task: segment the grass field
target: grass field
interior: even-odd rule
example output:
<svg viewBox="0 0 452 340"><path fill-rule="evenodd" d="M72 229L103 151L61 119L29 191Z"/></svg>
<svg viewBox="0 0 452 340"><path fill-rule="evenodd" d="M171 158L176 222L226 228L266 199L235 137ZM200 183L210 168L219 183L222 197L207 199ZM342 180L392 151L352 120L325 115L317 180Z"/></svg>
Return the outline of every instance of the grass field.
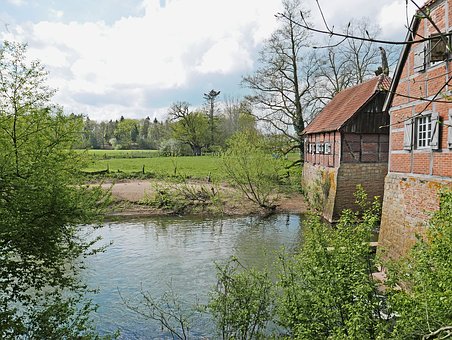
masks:
<svg viewBox="0 0 452 340"><path fill-rule="evenodd" d="M159 156L159 150L87 150L88 153L91 159L96 160L102 159L123 158L151 158ZM85 150L81 150L78 152L85 152Z"/></svg>
<svg viewBox="0 0 452 340"><path fill-rule="evenodd" d="M114 177L122 177L124 178L137 176L156 177L171 177L180 176L188 178L205 179L209 177L215 181L221 181L225 179L226 175L222 166L221 157L209 155L196 157L192 156L167 157L159 156L158 151L150 150L89 150L90 161L87 167L83 171L88 173L108 170L108 175ZM292 153L289 157L289 161L296 160L298 155Z"/></svg>
<svg viewBox="0 0 452 340"><path fill-rule="evenodd" d="M172 157L160 157L154 156L146 158L118 158L116 157L108 159L92 159L88 167L82 170L86 172L95 172L108 169L110 174L121 173L125 175L135 173L143 173L143 166L145 174L157 177L167 177L180 176L194 178L206 178L210 176L218 181L224 179L224 173L221 167L221 159L217 156L204 156L194 157L190 156Z"/></svg>

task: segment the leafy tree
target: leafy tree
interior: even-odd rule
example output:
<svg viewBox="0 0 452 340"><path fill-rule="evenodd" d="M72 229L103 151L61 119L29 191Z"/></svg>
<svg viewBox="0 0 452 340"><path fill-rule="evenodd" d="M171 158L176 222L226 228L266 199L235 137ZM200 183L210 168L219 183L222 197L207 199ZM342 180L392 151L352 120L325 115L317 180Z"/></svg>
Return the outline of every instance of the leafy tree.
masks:
<svg viewBox="0 0 452 340"><path fill-rule="evenodd" d="M148 140L149 135L150 125L151 125L149 117L145 117L147 118L141 120L139 123L140 130L138 136L139 136L138 141L138 147L141 149L149 149L150 147L149 138Z"/></svg>
<svg viewBox="0 0 452 340"><path fill-rule="evenodd" d="M122 149L131 149L132 144L136 142L139 132L137 126L138 122L134 119L127 119L122 116L119 122L115 128L114 135L116 139L117 144L117 148Z"/></svg>
<svg viewBox="0 0 452 340"><path fill-rule="evenodd" d="M215 135L216 129L214 116L215 108L215 102L216 98L220 93L220 91L215 91L213 88L210 92L206 93L205 93L203 98L208 102L209 107L208 120L210 132L210 139L209 146L213 146L215 141Z"/></svg>
<svg viewBox="0 0 452 340"><path fill-rule="evenodd" d="M217 273L218 283L215 290L211 294L209 302L205 309L213 316L216 323L218 332L222 339L245 339L264 338L268 323L272 320L273 312L272 310L274 297L272 288L273 284L267 272L261 272L243 267L236 258L231 258L230 261L223 266L217 265Z"/></svg>
<svg viewBox="0 0 452 340"><path fill-rule="evenodd" d="M103 139L104 141L104 131L102 131L102 126L97 123L97 122L92 120L88 117L84 120L84 124L81 143L76 147L82 148L86 148L99 149L104 144Z"/></svg>
<svg viewBox="0 0 452 340"><path fill-rule="evenodd" d="M259 66L254 74L244 77L242 83L253 91L253 95L249 97L250 101L259 107L257 118L264 122L277 131L288 136L299 150L301 156L303 151L303 140L300 135L305 126L304 107L303 98L308 94L312 84L315 65L310 59L303 55L308 42L309 35L307 31L301 28L293 22L301 9L299 0L283 0L284 16L278 16L280 25L267 41L260 53L259 60Z"/></svg>
<svg viewBox="0 0 452 340"><path fill-rule="evenodd" d="M281 159L274 157L266 147L264 138L255 131L246 131L238 133L231 138L228 143L228 149L223 156L223 167L230 181L250 200L266 210L273 211L276 207L275 203L278 198L277 194L278 182L278 175L284 167Z"/></svg>
<svg viewBox="0 0 452 340"><path fill-rule="evenodd" d="M179 102L172 105L169 112L170 119L174 122L172 126L173 134L174 138L190 146L194 155L197 156L201 155L202 148L208 145L209 141L209 123L207 117L203 114L199 112L189 112L189 104L185 102Z"/></svg>
<svg viewBox="0 0 452 340"><path fill-rule="evenodd" d="M156 150L162 148L162 143L170 138L172 133L169 121L162 122L158 122L155 118L153 122L149 128L148 138L149 148Z"/></svg>
<svg viewBox="0 0 452 340"><path fill-rule="evenodd" d="M365 195L361 189L358 193L358 200L365 211L361 213L347 210L343 212L335 229L324 224L319 217L312 217L305 225L304 244L299 254L289 261L282 259L282 275L279 284L282 290L278 304L279 324L287 329L289 337L307 339L325 339L329 338L340 339L369 339L386 338L388 325L383 309L383 300L377 293L377 284L372 278L375 260L371 257L369 243L372 232L379 222L379 202L375 201L367 207Z"/></svg>
<svg viewBox="0 0 452 340"><path fill-rule="evenodd" d="M50 100L54 91L46 86L47 73L38 61L27 62L25 45L16 43L4 42L0 50L0 253L0 338L5 339L30 338L54 339L61 338L95 337L89 319L89 313L93 308L84 297L86 289L77 276L83 264L83 257L88 254L94 241L87 241L80 235L78 225L97 221L100 217L105 197L99 188L88 189L78 178L80 155L70 150L82 131L82 119L73 115L66 117L59 108L51 106Z"/></svg>

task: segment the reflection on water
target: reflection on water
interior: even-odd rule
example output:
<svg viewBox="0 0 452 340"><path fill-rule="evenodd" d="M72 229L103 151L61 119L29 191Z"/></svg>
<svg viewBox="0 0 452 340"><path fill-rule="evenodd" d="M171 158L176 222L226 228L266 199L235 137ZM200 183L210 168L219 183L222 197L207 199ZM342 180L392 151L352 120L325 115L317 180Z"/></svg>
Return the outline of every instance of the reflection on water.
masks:
<svg viewBox="0 0 452 340"><path fill-rule="evenodd" d="M302 235L301 219L300 215L277 215L264 219L253 217L224 219L162 218L136 221L111 223L97 230L96 234L102 236L102 244L112 243L105 252L93 256L88 259L87 268L83 274L84 279L90 287L99 289L99 293L92 298L100 306L95 318L98 328L102 333L120 330L122 339L142 339L163 338L167 336L158 323L142 319L125 308L120 295L127 299L138 300L141 287L156 297L160 297L171 282L173 289L186 301L194 301L206 302L208 292L216 283L214 261L219 262L226 260L234 254L244 265L258 268L271 267L276 255L283 247L292 253L299 246ZM191 328L199 330L198 336L211 334L212 330L210 321L203 319Z"/></svg>

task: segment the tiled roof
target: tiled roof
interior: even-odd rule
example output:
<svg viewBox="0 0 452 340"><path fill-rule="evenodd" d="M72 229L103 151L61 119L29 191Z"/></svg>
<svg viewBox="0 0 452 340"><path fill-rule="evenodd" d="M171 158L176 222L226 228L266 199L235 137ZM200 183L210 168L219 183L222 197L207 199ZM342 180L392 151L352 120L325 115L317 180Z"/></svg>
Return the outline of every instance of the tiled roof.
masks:
<svg viewBox="0 0 452 340"><path fill-rule="evenodd" d="M364 105L370 100L377 91L387 91L390 86L391 80L389 77L377 76L366 82L344 90L338 93L324 108L305 129L301 134L306 134L330 131L335 131L339 129Z"/></svg>

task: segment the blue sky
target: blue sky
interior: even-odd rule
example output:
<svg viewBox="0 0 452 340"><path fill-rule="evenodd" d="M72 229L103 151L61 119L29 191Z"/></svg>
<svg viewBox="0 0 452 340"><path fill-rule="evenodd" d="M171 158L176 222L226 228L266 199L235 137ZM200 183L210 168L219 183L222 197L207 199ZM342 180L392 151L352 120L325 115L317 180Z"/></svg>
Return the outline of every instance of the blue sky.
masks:
<svg viewBox="0 0 452 340"><path fill-rule="evenodd" d="M30 56L40 59L49 71L49 84L59 90L54 100L69 112L84 113L97 120L116 119L121 115L138 118L147 116L162 118L173 101L187 101L194 106L202 106L203 94L213 89L220 90L223 97L241 97L247 90L240 87L241 77L255 70L257 53L264 41L275 28L275 15L281 8L281 0L0 0L0 39L28 42ZM320 0L328 22L337 27L345 26L352 18L364 18L381 26L383 37L401 39L405 37L405 0L368 1L364 0ZM321 19L316 9L314 0L305 0L305 5L312 10L311 21L317 26L321 26Z"/></svg>

